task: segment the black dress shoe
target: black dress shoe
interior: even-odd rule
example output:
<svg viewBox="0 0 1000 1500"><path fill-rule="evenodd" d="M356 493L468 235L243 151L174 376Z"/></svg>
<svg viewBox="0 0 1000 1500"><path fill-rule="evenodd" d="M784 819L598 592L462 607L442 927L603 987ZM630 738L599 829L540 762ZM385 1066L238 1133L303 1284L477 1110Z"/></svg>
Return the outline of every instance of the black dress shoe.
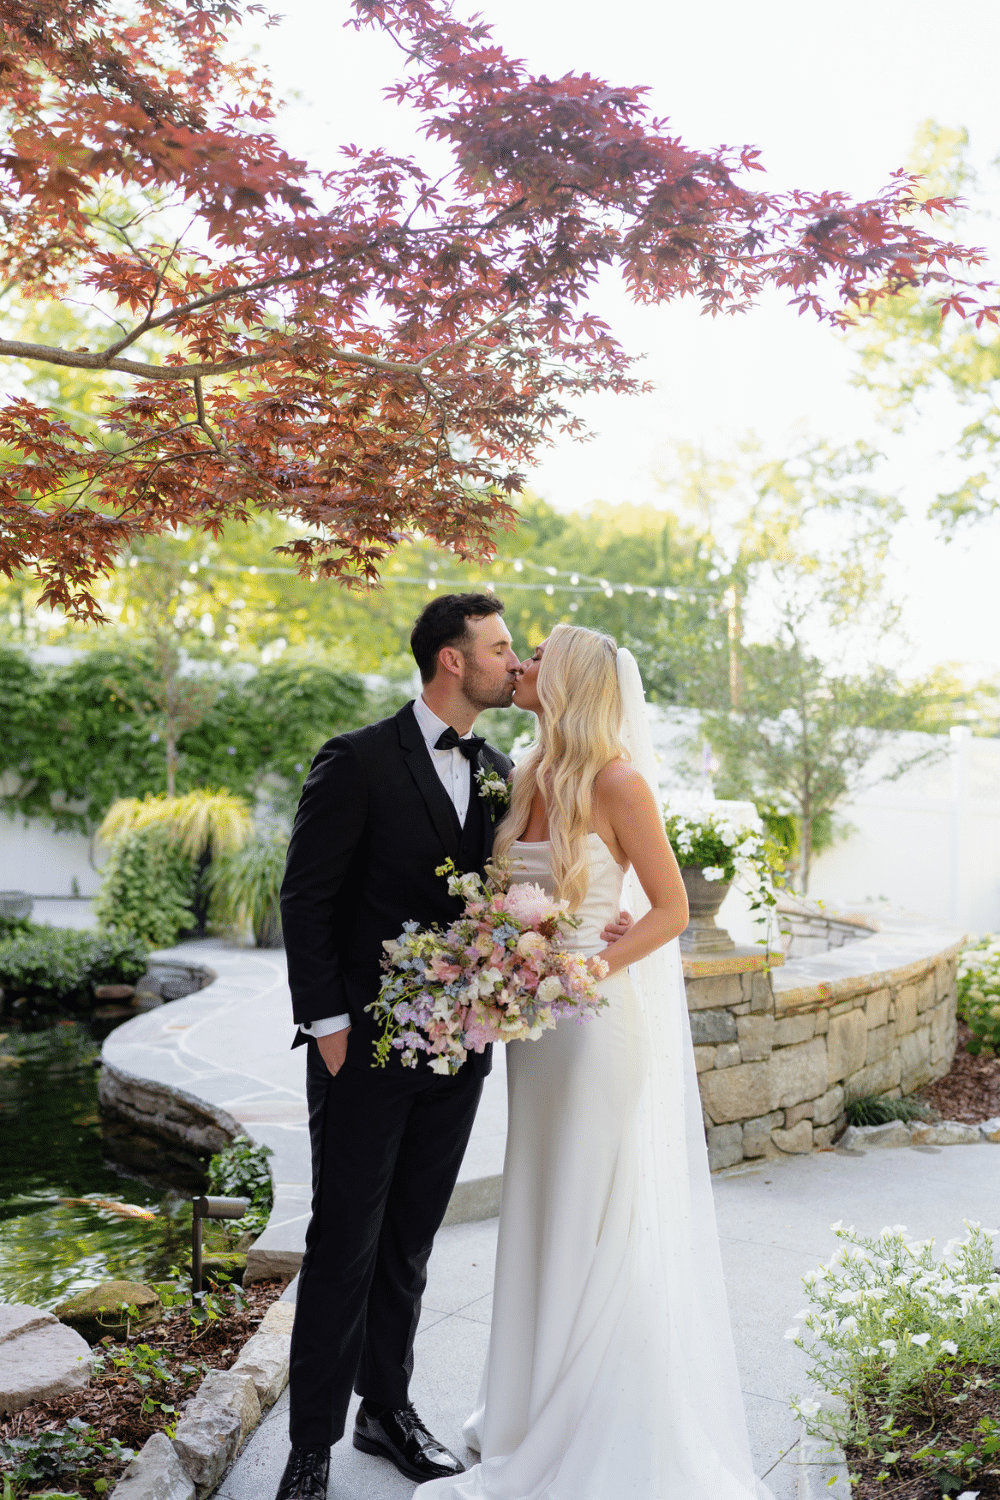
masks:
<svg viewBox="0 0 1000 1500"><path fill-rule="evenodd" d="M376 1417L363 1403L357 1413L353 1438L353 1446L362 1452L382 1456L390 1460L403 1475L418 1482L455 1475L464 1471L464 1465L430 1434L411 1405L396 1409L381 1410Z"/></svg>
<svg viewBox="0 0 1000 1500"><path fill-rule="evenodd" d="M292 1446L277 1492L276 1500L326 1500L329 1476L330 1447L298 1447Z"/></svg>

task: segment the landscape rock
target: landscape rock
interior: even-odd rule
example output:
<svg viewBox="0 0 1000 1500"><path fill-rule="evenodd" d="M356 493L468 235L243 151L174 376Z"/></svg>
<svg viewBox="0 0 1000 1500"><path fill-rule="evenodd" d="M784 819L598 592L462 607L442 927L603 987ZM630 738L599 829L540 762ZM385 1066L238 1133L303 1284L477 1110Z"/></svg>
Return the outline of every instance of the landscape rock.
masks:
<svg viewBox="0 0 1000 1500"><path fill-rule="evenodd" d="M742 1127L738 1124L729 1124L716 1127L710 1127L707 1132L707 1142L710 1167L713 1171L736 1164L743 1159Z"/></svg>
<svg viewBox="0 0 1000 1500"><path fill-rule="evenodd" d="M270 1305L260 1325L259 1332L265 1333L283 1334L290 1337L294 1323L295 1309L295 1304L291 1302L284 1302L279 1300Z"/></svg>
<svg viewBox="0 0 1000 1500"><path fill-rule="evenodd" d="M856 1008L841 1015L831 1018L827 1035L828 1084L842 1081L862 1068L865 1062L868 1030L864 1009Z"/></svg>
<svg viewBox="0 0 1000 1500"><path fill-rule="evenodd" d="M978 1127L983 1138L990 1142L1000 1144L1000 1117L994 1117L981 1123Z"/></svg>
<svg viewBox="0 0 1000 1500"><path fill-rule="evenodd" d="M775 1107L790 1107L819 1097L827 1091L827 1046L823 1038L817 1037L810 1041L776 1050L771 1060Z"/></svg>
<svg viewBox="0 0 1000 1500"><path fill-rule="evenodd" d="M81 1334L92 1345L109 1335L115 1337L144 1330L160 1320L163 1310L161 1301L154 1288L132 1281L107 1281L62 1303L54 1310L58 1319ZM129 1313L129 1307L137 1309L137 1316Z"/></svg>
<svg viewBox="0 0 1000 1500"><path fill-rule="evenodd" d="M36 1402L81 1389L89 1383L92 1356L87 1342L72 1329L64 1326L52 1315L34 1308L8 1304L0 1307L0 1415L11 1415Z"/></svg>
<svg viewBox="0 0 1000 1500"><path fill-rule="evenodd" d="M815 1125L824 1126L832 1123L840 1113L843 1107L844 1099L844 1090L840 1085L836 1085L814 1101L812 1117Z"/></svg>
<svg viewBox="0 0 1000 1500"><path fill-rule="evenodd" d="M921 1122L915 1122L909 1126L912 1144L933 1145L937 1146L979 1143L982 1138L980 1126L951 1121L942 1121L935 1125L926 1125Z"/></svg>
<svg viewBox="0 0 1000 1500"><path fill-rule="evenodd" d="M260 1405L253 1377L240 1371L210 1371L178 1424L174 1438L174 1446L187 1474L194 1483L199 1500L216 1486L245 1439L260 1421Z"/></svg>
<svg viewBox="0 0 1000 1500"><path fill-rule="evenodd" d="M714 1045L725 1042L735 1042L737 1038L737 1028L736 1019L729 1010L707 1010L694 1012L690 1019L692 1040L695 1045L704 1044Z"/></svg>
<svg viewBox="0 0 1000 1500"><path fill-rule="evenodd" d="M245 1343L232 1369L250 1376L253 1380L262 1411L268 1409L278 1399L288 1382L290 1343L290 1336L284 1333L259 1331Z"/></svg>
<svg viewBox="0 0 1000 1500"><path fill-rule="evenodd" d="M774 1018L769 1015L749 1015L737 1017L738 1036L742 1060L749 1061L761 1060L770 1056L774 1042L775 1025Z"/></svg>
<svg viewBox="0 0 1000 1500"><path fill-rule="evenodd" d="M757 1158L775 1154L771 1139L771 1133L774 1128L782 1126L784 1119L783 1111L776 1111L760 1117L746 1121L743 1128L743 1146L744 1156L748 1158Z"/></svg>
<svg viewBox="0 0 1000 1500"><path fill-rule="evenodd" d="M714 1068L727 1068L737 1066L741 1061L741 1048L736 1042L721 1044L715 1051Z"/></svg>
<svg viewBox="0 0 1000 1500"><path fill-rule="evenodd" d="M867 1150L910 1146L912 1137L909 1128L904 1122L895 1121L873 1126L849 1126L838 1143L842 1148Z"/></svg>
<svg viewBox="0 0 1000 1500"><path fill-rule="evenodd" d="M813 1141L813 1128L811 1120L803 1119L791 1129L774 1129L771 1133L771 1140L778 1149L787 1154L804 1154L812 1151Z"/></svg>
<svg viewBox="0 0 1000 1500"><path fill-rule="evenodd" d="M704 1105L714 1122L720 1124L765 1114L772 1108L772 1089L770 1063L754 1062L722 1069L715 1068L701 1075L700 1080Z"/></svg>
<svg viewBox="0 0 1000 1500"><path fill-rule="evenodd" d="M170 1440L161 1432L156 1432L148 1440L126 1469L112 1492L112 1500L194 1500L195 1488Z"/></svg>

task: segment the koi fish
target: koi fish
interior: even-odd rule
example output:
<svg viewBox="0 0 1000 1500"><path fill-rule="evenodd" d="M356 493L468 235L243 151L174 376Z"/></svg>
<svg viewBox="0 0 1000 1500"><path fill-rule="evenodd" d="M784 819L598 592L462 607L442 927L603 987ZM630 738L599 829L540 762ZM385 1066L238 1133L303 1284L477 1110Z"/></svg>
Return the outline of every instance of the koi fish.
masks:
<svg viewBox="0 0 1000 1500"><path fill-rule="evenodd" d="M156 1218L156 1214L147 1209L137 1206L94 1197L83 1198L62 1198L58 1200L63 1206L85 1206L102 1209L114 1212L124 1217L152 1220Z"/></svg>

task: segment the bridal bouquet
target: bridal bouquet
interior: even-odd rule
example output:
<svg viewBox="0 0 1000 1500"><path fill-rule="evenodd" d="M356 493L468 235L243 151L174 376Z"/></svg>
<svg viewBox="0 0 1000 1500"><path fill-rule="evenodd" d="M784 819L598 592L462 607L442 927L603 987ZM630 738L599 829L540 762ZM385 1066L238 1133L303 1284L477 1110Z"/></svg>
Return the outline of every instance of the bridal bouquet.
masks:
<svg viewBox="0 0 1000 1500"><path fill-rule="evenodd" d="M415 1068L420 1052L427 1052L430 1069L440 1074L455 1074L471 1049L481 1053L488 1043L535 1039L564 1017L573 1016L579 1022L591 1019L607 1002L596 987L608 968L603 962L565 951L559 939L581 923L535 884L508 884L507 871L495 863L488 883L475 874L459 875L450 860L435 873L448 878L449 893L465 900L464 912L444 930L407 923L399 939L385 941L384 975L378 999L366 1008L384 1023L382 1034L375 1046L375 1065L384 1066L393 1049L401 1049L403 1065Z"/></svg>

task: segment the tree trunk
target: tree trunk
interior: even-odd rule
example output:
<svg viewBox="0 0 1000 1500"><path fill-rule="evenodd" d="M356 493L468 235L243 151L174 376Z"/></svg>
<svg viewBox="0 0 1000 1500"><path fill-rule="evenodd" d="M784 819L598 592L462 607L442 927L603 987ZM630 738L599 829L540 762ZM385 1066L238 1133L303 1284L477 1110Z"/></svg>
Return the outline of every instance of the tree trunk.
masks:
<svg viewBox="0 0 1000 1500"><path fill-rule="evenodd" d="M802 816L800 839L799 880L801 894L806 895L808 890L812 851L812 830L813 818L810 814Z"/></svg>

